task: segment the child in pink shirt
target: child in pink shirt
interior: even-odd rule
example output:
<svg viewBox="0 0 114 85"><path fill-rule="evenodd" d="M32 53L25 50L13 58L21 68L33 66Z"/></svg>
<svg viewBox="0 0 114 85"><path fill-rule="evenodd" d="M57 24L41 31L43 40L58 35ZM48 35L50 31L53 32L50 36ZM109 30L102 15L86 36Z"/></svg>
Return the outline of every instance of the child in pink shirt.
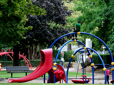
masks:
<svg viewBox="0 0 114 85"><path fill-rule="evenodd" d="M106 71L107 79L108 85L109 83L109 76L110 70L108 69Z"/></svg>

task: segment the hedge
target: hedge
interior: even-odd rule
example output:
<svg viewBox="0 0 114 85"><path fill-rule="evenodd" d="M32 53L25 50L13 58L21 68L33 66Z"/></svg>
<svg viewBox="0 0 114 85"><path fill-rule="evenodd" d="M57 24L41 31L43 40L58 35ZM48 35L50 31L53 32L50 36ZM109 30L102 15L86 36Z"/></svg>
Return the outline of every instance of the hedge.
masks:
<svg viewBox="0 0 114 85"><path fill-rule="evenodd" d="M56 58L57 54L59 50L53 50L53 58ZM59 59L61 59L62 55L60 51L58 58Z"/></svg>
<svg viewBox="0 0 114 85"><path fill-rule="evenodd" d="M108 54L100 54L100 55L103 60L105 64L111 64L111 56ZM102 64L101 60L100 59L97 54L94 54L92 55L93 57L92 56L94 64Z"/></svg>
<svg viewBox="0 0 114 85"><path fill-rule="evenodd" d="M65 62L69 62L71 58L71 57L74 53L75 52L71 50L69 51L64 52L64 58ZM72 62L74 62L77 58L76 54L75 56L76 57L72 59Z"/></svg>
<svg viewBox="0 0 114 85"><path fill-rule="evenodd" d="M75 52L71 50L68 51L65 51L64 54L64 58L65 62L69 62L71 58L71 55ZM56 58L56 56L59 50L53 50L53 58ZM58 57L58 59L61 59L62 55L61 52ZM72 61L74 62L77 58L76 59L76 54L75 57Z"/></svg>
<svg viewBox="0 0 114 85"><path fill-rule="evenodd" d="M9 66L13 66L13 61L1 61L0 60L1 64L2 67ZM39 66L39 65L41 61L42 60L29 60L32 66L32 67L36 67ZM20 66L26 66L26 63L23 63L26 61L21 60L20 62ZM57 63L60 63L62 61L58 60L57 59ZM56 60L53 60L53 64L55 61Z"/></svg>

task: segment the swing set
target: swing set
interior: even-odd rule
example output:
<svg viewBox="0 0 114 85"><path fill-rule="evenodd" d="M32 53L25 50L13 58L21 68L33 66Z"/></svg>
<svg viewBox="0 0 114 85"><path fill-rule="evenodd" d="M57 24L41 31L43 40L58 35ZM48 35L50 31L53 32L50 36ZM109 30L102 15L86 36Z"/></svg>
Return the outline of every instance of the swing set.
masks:
<svg viewBox="0 0 114 85"><path fill-rule="evenodd" d="M83 54L85 51L86 50L81 50L83 51L80 51L82 58L82 73L83 73L81 78L79 79L77 79L77 76L79 68L80 58L79 61L77 71L76 75L76 79L74 79L70 80L74 83L86 83L90 82L90 79L92 78L88 78L86 74L86 69L84 69L84 58Z"/></svg>

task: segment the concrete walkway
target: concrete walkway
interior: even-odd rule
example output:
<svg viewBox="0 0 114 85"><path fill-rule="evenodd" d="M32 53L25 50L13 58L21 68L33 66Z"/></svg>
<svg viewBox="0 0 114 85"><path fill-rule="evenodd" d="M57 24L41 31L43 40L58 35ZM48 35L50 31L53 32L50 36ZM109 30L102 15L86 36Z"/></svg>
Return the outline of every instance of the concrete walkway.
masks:
<svg viewBox="0 0 114 85"><path fill-rule="evenodd" d="M23 83L44 83L44 82L43 78L39 78L26 82ZM94 82L94 84L104 84L105 81L103 80L95 79ZM3 77L0 81L0 83L8 83L8 80L10 79L6 79L4 78L3 80ZM68 80L68 84L69 82L70 84L74 82L71 81L72 78L69 78ZM89 84L92 84L92 80L90 80ZM46 78L45 83L47 83L47 79ZM63 83L65 83L64 80ZM111 81L110 79L109 81ZM59 83L58 81L57 83ZM73 78L73 79L74 79L75 78ZM111 83L110 82L110 84L111 84Z"/></svg>

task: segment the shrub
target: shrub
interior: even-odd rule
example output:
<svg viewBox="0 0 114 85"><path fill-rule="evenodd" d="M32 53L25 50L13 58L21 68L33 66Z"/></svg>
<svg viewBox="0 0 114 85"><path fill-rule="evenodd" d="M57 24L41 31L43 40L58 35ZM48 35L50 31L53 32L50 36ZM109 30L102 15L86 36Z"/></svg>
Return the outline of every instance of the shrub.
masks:
<svg viewBox="0 0 114 85"><path fill-rule="evenodd" d="M64 58L65 62L69 62L71 58L71 55L75 52L71 50L69 51L64 52ZM77 56L75 54L75 58L72 59L72 62L76 61L74 60L77 59Z"/></svg>
<svg viewBox="0 0 114 85"><path fill-rule="evenodd" d="M13 61L0 61L1 63L2 68L3 67L8 66L12 66L13 65Z"/></svg>
<svg viewBox="0 0 114 85"><path fill-rule="evenodd" d="M2 67L9 66L13 66L13 61L1 61L0 60ZM39 65L41 61L42 60L29 60L32 66L32 67L36 67L39 66ZM26 65L25 61L21 60L19 65L22 66L26 66ZM57 59L57 63L60 63L62 61L58 60ZM53 64L55 61L56 60L53 60Z"/></svg>
<svg viewBox="0 0 114 85"><path fill-rule="evenodd" d="M53 53L53 58L56 58L57 54L59 50L55 50L54 48ZM58 59L62 59L61 58L62 55L60 51L58 58Z"/></svg>
<svg viewBox="0 0 114 85"><path fill-rule="evenodd" d="M101 58L102 58L104 63L107 64L111 64L111 58L109 54L100 54ZM92 56L94 64L102 64L101 60L100 59L97 54L94 54L92 55L93 57Z"/></svg>
<svg viewBox="0 0 114 85"><path fill-rule="evenodd" d="M39 65L41 61L42 60L29 60L32 66L32 67L36 67L39 66ZM26 62L22 60L20 62L20 66L24 66L23 65L25 66L27 64L23 62Z"/></svg>
<svg viewBox="0 0 114 85"><path fill-rule="evenodd" d="M94 64L101 64L100 58L99 58L97 54L93 54L92 57Z"/></svg>

